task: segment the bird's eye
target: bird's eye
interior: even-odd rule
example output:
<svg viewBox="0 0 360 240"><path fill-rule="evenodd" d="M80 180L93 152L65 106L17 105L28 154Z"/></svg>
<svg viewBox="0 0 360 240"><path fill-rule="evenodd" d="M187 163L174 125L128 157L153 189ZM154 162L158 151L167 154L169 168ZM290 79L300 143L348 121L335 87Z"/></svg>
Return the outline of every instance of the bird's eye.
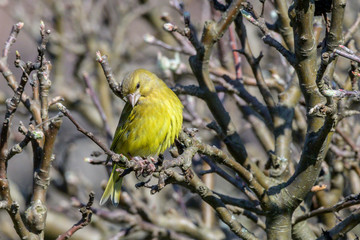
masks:
<svg viewBox="0 0 360 240"><path fill-rule="evenodd" d="M140 83L137 83L136 88L138 89L140 87Z"/></svg>

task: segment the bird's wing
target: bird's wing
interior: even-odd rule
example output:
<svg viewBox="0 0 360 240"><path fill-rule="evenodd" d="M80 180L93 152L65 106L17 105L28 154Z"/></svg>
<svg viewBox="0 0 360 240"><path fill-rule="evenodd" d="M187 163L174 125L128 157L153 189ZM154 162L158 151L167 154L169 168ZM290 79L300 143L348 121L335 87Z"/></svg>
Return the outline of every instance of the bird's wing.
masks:
<svg viewBox="0 0 360 240"><path fill-rule="evenodd" d="M100 201L100 205L102 205L110 198L114 205L117 206L120 200L122 180L121 173L115 170L119 167L115 164L113 167L113 169L104 192L102 196ZM129 124L125 124L131 119L130 115L132 110L132 106L128 103L126 103L121 114L121 115L117 128L115 132L114 138L110 149L116 152L116 146L117 146L120 139L125 130L128 125Z"/></svg>
<svg viewBox="0 0 360 240"><path fill-rule="evenodd" d="M132 108L131 104L127 103L126 103L121 114L117 128L115 132L114 138L110 148L113 152L114 151L119 142L124 131L127 125L126 122L131 121L130 116L132 109Z"/></svg>

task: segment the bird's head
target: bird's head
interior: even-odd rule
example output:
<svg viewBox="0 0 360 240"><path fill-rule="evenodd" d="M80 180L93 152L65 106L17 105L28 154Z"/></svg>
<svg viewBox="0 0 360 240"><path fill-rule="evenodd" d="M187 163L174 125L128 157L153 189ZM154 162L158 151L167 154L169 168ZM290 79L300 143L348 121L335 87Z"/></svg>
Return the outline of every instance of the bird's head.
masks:
<svg viewBox="0 0 360 240"><path fill-rule="evenodd" d="M134 107L137 103L141 97L146 97L152 92L154 88L158 87L160 85L164 84L156 75L144 69L138 69L134 71L127 74L122 82L121 87L121 92L124 100L128 102Z"/></svg>

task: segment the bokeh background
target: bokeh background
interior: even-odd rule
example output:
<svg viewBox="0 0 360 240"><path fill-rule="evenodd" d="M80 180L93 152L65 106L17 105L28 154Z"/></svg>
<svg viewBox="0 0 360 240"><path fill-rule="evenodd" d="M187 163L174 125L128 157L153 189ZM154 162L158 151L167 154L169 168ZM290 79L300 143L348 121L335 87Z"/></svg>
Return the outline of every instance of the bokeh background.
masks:
<svg viewBox="0 0 360 240"><path fill-rule="evenodd" d="M106 114L111 134L114 131L124 103L111 93L100 66L95 60L95 53L98 49L104 54L108 55L110 64L119 82L124 74L137 68L145 68L154 72L172 86L176 83L194 84L195 80L189 67L187 55L175 53L148 43L152 36L170 45L177 45L176 40L162 28L165 19L169 19L180 26L183 26L182 18L167 0L102 0L96 1L84 0L66 1L44 0L0 0L0 44L5 42L13 24L21 20L25 25L11 49L9 60L10 67L19 80L22 73L13 66L16 49L20 52L23 60L34 60L37 55L37 46L40 40L39 25L41 19L52 32L48 47L47 58L53 63L51 97L63 96L64 103L82 126L96 134L103 141L109 143L104 125L90 97L85 90L83 74L88 74L91 83L94 87ZM46 239L53 239L72 225L80 218L79 211L71 206L71 196L86 203L90 190L95 191L97 208L108 173L104 166L90 164L83 160L99 148L80 133L76 129L68 120L64 118L54 151L56 157L51 174L52 180L48 196L48 212ZM199 198L177 186L168 186L153 197L147 189L135 190L134 185L137 180L129 176L126 180L125 187L147 203L156 212L163 214L172 209L176 209L197 222L201 222L201 202ZM24 151L9 162L8 175L11 181L12 194L23 210L29 200L32 188L32 171L31 148L27 147ZM261 63L265 76L270 76L275 72L281 76L285 76L287 66L277 52L262 43L259 31L247 23L250 42L255 56L263 51L264 57ZM266 158L266 153L260 146L249 125L235 109L235 104L224 99L226 106L236 123L248 150L255 160ZM92 224L75 234L72 239L107 239L115 236L118 227L100 219L95 215ZM192 1L184 0L184 6L190 13L192 22L200 32L206 20L214 18L218 19L220 14L212 12L209 1L205 0ZM213 119L203 103L199 100L195 106L200 118L185 122L185 126L194 126L199 128L199 136L210 143L219 144L205 128L204 123ZM229 49L229 36L226 32L223 43L223 53L220 47L215 51L212 61L216 65L226 65L233 69L232 53ZM10 219L5 211L0 211L0 239L18 239ZM21 104L12 125L11 139L14 144L23 138L17 131L17 124L21 121L27 124L30 119L26 110ZM353 23L360 9L360 1L348 1L345 18L345 29ZM214 188L235 196L241 196L240 192L219 178L214 177ZM0 114L5 113L4 101L13 94L4 80L0 80ZM340 77L347 74L347 63L341 59L337 71ZM271 2L266 4L266 18L272 23L274 14ZM217 239L229 239L236 238L228 231L224 230L225 235L221 232ZM243 58L242 71L251 78L251 70ZM261 231L256 230L244 217L244 225L263 236ZM302 146L293 146L293 155L300 154ZM201 170L203 166L194 159L195 169ZM249 91L258 96L258 90L254 87L249 87ZM218 56L225 53L224 63L219 63ZM129 239L141 239L141 235L128 236ZM51 111L52 117L58 113L55 107ZM215 222L216 226L225 229L221 222ZM253 1L255 8L260 6L257 1ZM360 38L359 30L355 35L356 40ZM110 226L112 232L105 233Z"/></svg>

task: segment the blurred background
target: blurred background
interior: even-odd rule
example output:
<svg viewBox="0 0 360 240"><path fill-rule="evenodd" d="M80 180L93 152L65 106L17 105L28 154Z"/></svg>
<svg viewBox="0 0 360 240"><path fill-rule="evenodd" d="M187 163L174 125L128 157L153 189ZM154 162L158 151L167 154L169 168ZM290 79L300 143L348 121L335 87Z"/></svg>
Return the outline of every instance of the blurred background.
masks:
<svg viewBox="0 0 360 240"><path fill-rule="evenodd" d="M80 124L109 145L111 141L109 134L114 133L124 102L115 96L110 90L100 65L95 60L95 54L98 50L107 55L116 79L120 82L125 73L138 68L145 68L155 73L171 87L177 83L186 84L197 84L188 63L189 53L194 50L189 43L188 52L169 51L164 47L154 46L154 39L159 40L171 46L177 46L180 39L163 30L163 24L169 21L183 27L182 16L176 8L178 1L158 0L77 0L73 1L37 0L0 0L0 43L5 43L13 24L19 21L24 22L24 27L11 49L8 64L18 80L22 73L12 65L15 59L15 50L19 51L23 60L35 60L37 56L37 47L40 41L39 24L42 19L51 32L47 55L53 66L51 76L52 83L51 97L60 96L64 99L63 104L69 109ZM73 225L81 217L78 208L72 207L72 202L80 201L86 204L90 190L95 192L95 207L99 208L98 203L108 176L106 168L102 165L93 165L83 160L94 151L99 151L98 147L78 131L68 120L64 119L57 140L54 152L56 156L51 174L51 184L48 194L48 215L45 239L53 239ZM198 225L204 224L201 212L202 203L199 197L180 187L171 185L155 195L150 195L148 189L135 189L136 178L127 176L124 186L127 191L147 205L149 209L160 216L181 216ZM11 189L13 197L20 205L21 210L25 209L25 204L30 200L32 188L32 150L28 146L24 151L9 162L8 175L11 181ZM286 79L289 67L276 51L263 44L260 34L256 28L246 23L251 46L255 57L261 52L265 55L261 63L265 76L272 79ZM200 128L198 135L204 141L221 147L220 141L204 126L213 119L204 103L192 97L182 95L181 100L194 111L184 110L185 126ZM236 124L251 157L256 161L267 158L267 155L254 134L249 123L245 121L233 102L222 96L226 107ZM91 225L77 232L72 239L118 239L121 228L117 223L112 223L94 215ZM209 0L183 0L185 9L190 12L192 23L200 33L205 21L211 19L219 19L220 13L212 9ZM226 69L234 75L234 64L227 31L212 57L212 68L216 70ZM4 211L0 211L0 240L18 239L8 214ZM21 121L27 124L30 120L30 115L21 104L13 121L11 136L12 144L21 141L22 135L17 132L17 124ZM212 176L208 183L212 189L221 189L222 193L237 197L242 196L241 192L213 174L209 174ZM94 88L107 117L108 133L104 124L86 89L84 74L88 76L89 81ZM345 29L352 25L360 9L360 3L356 1L348 1L345 17ZM214 239L236 239L220 221L215 219L213 235ZM4 101L13 94L6 81L0 80L0 114L4 114L5 110ZM348 62L339 58L337 73L340 78L347 74ZM266 18L270 23L275 20L276 14L273 10L271 1L266 1ZM244 58L241 58L243 75L248 77L249 81L253 80L250 69ZM256 229L244 216L243 224L259 236L264 236L262 229ZM205 168L198 155L194 160L195 171L200 172ZM300 156L302 145L293 145L293 156ZM143 239L147 234L135 233L126 239ZM248 89L254 96L259 96L258 89L250 85ZM359 43L360 31L355 34L355 42ZM58 112L54 106L50 115L55 116ZM260 6L259 1L252 1L255 8ZM106 159L103 154L99 159Z"/></svg>

